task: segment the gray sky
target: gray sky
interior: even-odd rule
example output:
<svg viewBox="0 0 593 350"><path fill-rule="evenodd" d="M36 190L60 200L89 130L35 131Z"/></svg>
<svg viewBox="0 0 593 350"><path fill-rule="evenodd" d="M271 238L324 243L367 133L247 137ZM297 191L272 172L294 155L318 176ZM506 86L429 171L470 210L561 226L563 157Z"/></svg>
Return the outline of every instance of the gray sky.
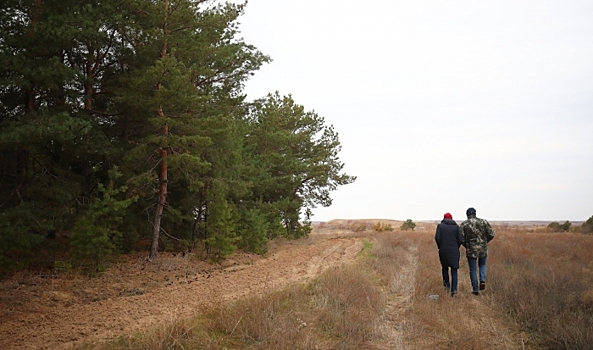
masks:
<svg viewBox="0 0 593 350"><path fill-rule="evenodd" d="M259 98L277 90L283 95L291 94L296 102L324 117L327 125L333 124L340 137L345 172L358 177L357 181L332 193L333 206L315 209L313 220L373 218L427 220L440 220L445 212L451 212L454 219L461 221L468 206L476 207L478 216L493 220L585 220L593 214L593 1L410 1L250 0L240 26L244 40L272 57L273 62L263 67L245 86L249 99Z"/></svg>

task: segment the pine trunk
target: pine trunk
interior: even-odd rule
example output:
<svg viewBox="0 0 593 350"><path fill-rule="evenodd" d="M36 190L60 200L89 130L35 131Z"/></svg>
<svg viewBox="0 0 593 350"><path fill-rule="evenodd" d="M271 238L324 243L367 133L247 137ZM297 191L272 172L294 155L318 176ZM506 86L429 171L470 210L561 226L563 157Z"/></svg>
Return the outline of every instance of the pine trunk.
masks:
<svg viewBox="0 0 593 350"><path fill-rule="evenodd" d="M166 160L167 154L166 148L160 150L161 161L159 175L159 180L160 184L159 189L159 195L154 217L152 241L150 255L149 257L152 258L156 257L158 252L158 242L160 234L160 230L161 220L164 208L166 202L167 190L167 182L168 172Z"/></svg>
<svg viewBox="0 0 593 350"><path fill-rule="evenodd" d="M166 203L167 191L167 184L168 172L166 159L167 155L167 149L161 146L160 151L159 189L158 199L155 211L153 226L153 231L151 247L149 258L153 258L157 256L158 252L158 242L160 234L162 214ZM161 59L166 57L167 53L168 20L169 0L164 0L164 14L163 31L164 39L161 51ZM164 118L163 108L159 106L157 113L159 117ZM166 138L168 134L168 126L165 124L162 131L164 137ZM160 82L157 86L157 91L161 89L162 85Z"/></svg>

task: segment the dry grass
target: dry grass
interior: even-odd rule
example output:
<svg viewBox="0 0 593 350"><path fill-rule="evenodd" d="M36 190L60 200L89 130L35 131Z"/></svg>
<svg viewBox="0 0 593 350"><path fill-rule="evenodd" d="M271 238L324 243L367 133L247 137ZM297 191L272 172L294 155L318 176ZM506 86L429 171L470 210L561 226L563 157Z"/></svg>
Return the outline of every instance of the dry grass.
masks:
<svg viewBox="0 0 593 350"><path fill-rule="evenodd" d="M471 294L467 263L462 252L459 274L459 297L452 298L443 292L438 257L432 234L419 234L419 259L413 305L409 316L412 321L412 329L407 336L411 347L419 348L484 349L593 349L593 262L591 258L593 250L593 237L578 234L548 233L543 230L528 228L522 229L503 227L496 227L496 239L491 242L489 252L487 289L476 297ZM435 301L428 296L438 294L439 298Z"/></svg>
<svg viewBox="0 0 593 350"><path fill-rule="evenodd" d="M134 349L317 349L372 349L376 337L384 302L383 296L362 267L354 268L344 266L329 270L316 281L308 285L293 285L283 290L259 296L254 296L228 305L220 304L212 307L193 320L173 320L166 326L144 334L139 334L119 339L107 344L88 344L83 348Z"/></svg>
<svg viewBox="0 0 593 350"><path fill-rule="evenodd" d="M548 233L532 228L521 229L505 227L496 228L496 238L490 245L487 289L477 297L472 295L463 248L459 276L459 295L453 299L442 288L438 255L434 238L434 225L424 224L421 232L372 232L375 221L349 222L339 222L340 227L322 226L326 234L333 230L372 242L372 249L367 249L356 263L331 269L306 285L292 285L282 290L252 297L229 304L221 302L202 313L194 320L172 320L166 327L120 339L107 345L93 345L86 348L133 349L451 349L593 349L593 237L575 234ZM312 238L305 244L315 244ZM428 297L438 295L438 299Z"/></svg>
<svg viewBox="0 0 593 350"><path fill-rule="evenodd" d="M528 233L506 230L499 230L494 251L488 264L496 267L491 274L492 287L496 292L492 296L494 302L511 318L515 320L530 336L529 343L546 349L593 349L593 236L569 233L550 233L542 232Z"/></svg>
<svg viewBox="0 0 593 350"><path fill-rule="evenodd" d="M520 344L512 326L503 319L490 308L484 292L478 299L470 293L469 278L467 274L467 269L462 267L459 272L459 295L453 299L448 292L443 290L438 257L434 243L422 241L420 250L427 252L427 244L432 247L434 254L425 254L420 257L413 309L410 315L413 321L413 330L409 335L410 342L417 348L480 349L520 349ZM437 300L433 299L435 295L439 296Z"/></svg>
<svg viewBox="0 0 593 350"><path fill-rule="evenodd" d="M331 232L348 233L357 232L361 233L374 230L377 231L391 231L395 227L399 227L403 221L388 220L386 219L367 219L365 220L335 220L325 223L320 223L316 225L315 229L318 233Z"/></svg>
<svg viewBox="0 0 593 350"><path fill-rule="evenodd" d="M379 278L368 266L369 258L362 258L359 262L329 269L313 281L306 284L294 284L282 290L249 297L229 304L221 301L201 312L199 316L192 320L171 319L168 324L158 329L117 339L107 343L85 344L84 349L305 349L380 349L373 345L381 335L381 316L386 301L378 283ZM314 237L294 244L314 243ZM366 251L371 247L367 240ZM362 255L368 255L365 251Z"/></svg>

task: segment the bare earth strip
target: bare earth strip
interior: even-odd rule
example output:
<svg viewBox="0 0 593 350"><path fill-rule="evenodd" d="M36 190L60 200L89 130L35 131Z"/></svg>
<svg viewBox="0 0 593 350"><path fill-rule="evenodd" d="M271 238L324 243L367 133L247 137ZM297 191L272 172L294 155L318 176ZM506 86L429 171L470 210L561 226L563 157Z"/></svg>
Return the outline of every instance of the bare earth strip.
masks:
<svg viewBox="0 0 593 350"><path fill-rule="evenodd" d="M418 253L418 245L409 245L407 249L405 263L400 266L399 270L392 278L388 286L386 306L384 314L381 332L383 335L384 341L383 348L388 349L409 349L411 345L406 342L406 334L410 326L405 314L412 306L412 298L414 294L416 281Z"/></svg>
<svg viewBox="0 0 593 350"><path fill-rule="evenodd" d="M130 334L153 327L172 319L191 317L208 303L237 299L248 294L274 290L317 275L329 267L354 260L363 245L361 239L311 235L312 239L273 246L265 258L252 255L243 255L227 261L224 266L215 266L183 257L161 257L158 263L150 263L138 258L121 265L114 271L109 271L99 278L87 279L72 277L68 280L58 277L47 278L21 277L2 282L0 286L0 349L68 349L88 340L110 338Z"/></svg>

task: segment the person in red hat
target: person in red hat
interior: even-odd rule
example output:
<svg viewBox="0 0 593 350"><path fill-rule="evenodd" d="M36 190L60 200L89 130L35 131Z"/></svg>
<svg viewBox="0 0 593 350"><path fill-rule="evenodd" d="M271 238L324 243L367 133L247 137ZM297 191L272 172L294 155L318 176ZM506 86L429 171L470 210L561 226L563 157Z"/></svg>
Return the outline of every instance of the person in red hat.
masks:
<svg viewBox="0 0 593 350"><path fill-rule="evenodd" d="M463 242L463 238L459 227L452 217L451 213L445 213L442 221L437 226L435 235L435 239L439 252L439 257L442 268L442 272L443 284L446 290L451 293L451 297L457 295L458 285L458 274L460 254L459 249Z"/></svg>

